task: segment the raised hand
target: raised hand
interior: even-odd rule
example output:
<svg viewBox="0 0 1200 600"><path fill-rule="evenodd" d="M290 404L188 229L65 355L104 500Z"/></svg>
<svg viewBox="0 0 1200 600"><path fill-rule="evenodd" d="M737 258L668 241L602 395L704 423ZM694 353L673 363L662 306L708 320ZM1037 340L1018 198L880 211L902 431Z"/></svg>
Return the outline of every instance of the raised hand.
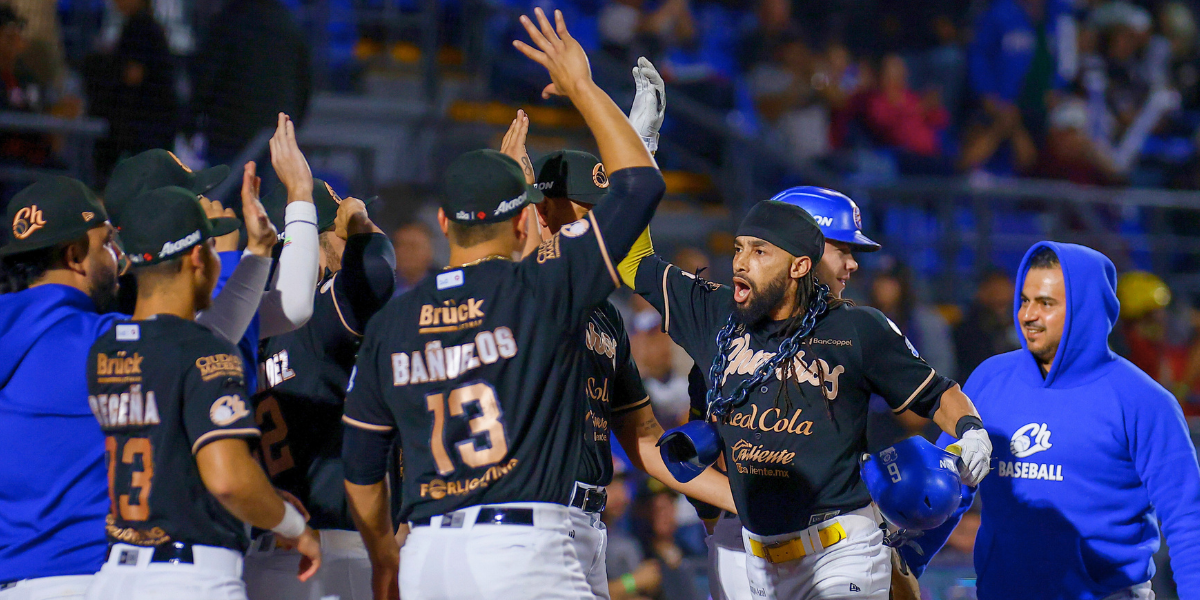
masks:
<svg viewBox="0 0 1200 600"><path fill-rule="evenodd" d="M244 166L243 181L241 192L242 210L248 238L246 250L260 257L270 257L272 250L278 239L278 232L270 221L263 206L259 200L259 191L261 180L256 174L256 164L252 160ZM303 506L299 507L303 512Z"/></svg>
<svg viewBox="0 0 1200 600"><path fill-rule="evenodd" d="M365 204L362 200L352 197L347 197L340 203L335 219L334 232L336 236L344 240L353 235L364 233L382 232L370 219Z"/></svg>
<svg viewBox="0 0 1200 600"><path fill-rule="evenodd" d="M523 110L518 110L516 119L514 119L502 140L500 152L516 160L520 165L525 176L526 183L532 186L536 181L536 175L526 149L526 140L529 128L529 117Z"/></svg>
<svg viewBox="0 0 1200 600"><path fill-rule="evenodd" d="M644 57L640 57L632 72L635 82L636 91L629 115L630 121L650 152L655 152L658 146L659 132L665 116L665 83L653 64Z"/></svg>
<svg viewBox="0 0 1200 600"><path fill-rule="evenodd" d="M552 27L542 8L535 8L535 16L538 22L536 26L530 18L524 15L519 18L537 49L519 40L514 40L513 45L524 54L547 69L553 82L543 90L542 97L547 99L552 95L562 95L573 98L584 87L592 84L590 65L585 52L581 46L568 32L561 11L555 10L556 27Z"/></svg>
<svg viewBox="0 0 1200 600"><path fill-rule="evenodd" d="M225 217L236 218L236 215L232 208L226 208L222 206L221 202L200 196L199 200L205 212L207 218L211 219ZM215 250L218 252L237 251L240 239L239 235L239 231L236 230L228 234L215 238Z"/></svg>
<svg viewBox="0 0 1200 600"><path fill-rule="evenodd" d="M296 141L294 124L286 114L279 112L277 129L269 143L272 164L278 177L288 191L288 203L297 201L312 202L312 176L310 168Z"/></svg>

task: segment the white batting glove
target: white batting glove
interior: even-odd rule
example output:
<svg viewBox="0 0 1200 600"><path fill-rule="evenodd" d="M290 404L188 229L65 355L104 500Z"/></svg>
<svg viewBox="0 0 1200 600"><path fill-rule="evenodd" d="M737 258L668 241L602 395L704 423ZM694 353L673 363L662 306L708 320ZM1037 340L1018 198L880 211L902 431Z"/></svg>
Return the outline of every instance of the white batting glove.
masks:
<svg viewBox="0 0 1200 600"><path fill-rule="evenodd" d="M651 62L644 57L640 57L637 64L632 71L635 82L636 91L629 116L630 121L650 152L656 152L658 145L659 133L665 114L665 85L661 76Z"/></svg>
<svg viewBox="0 0 1200 600"><path fill-rule="evenodd" d="M959 455L961 459L959 467L960 478L964 484L973 487L977 486L990 470L990 462L992 450L992 445L985 429L973 429L966 432L960 440L946 449Z"/></svg>

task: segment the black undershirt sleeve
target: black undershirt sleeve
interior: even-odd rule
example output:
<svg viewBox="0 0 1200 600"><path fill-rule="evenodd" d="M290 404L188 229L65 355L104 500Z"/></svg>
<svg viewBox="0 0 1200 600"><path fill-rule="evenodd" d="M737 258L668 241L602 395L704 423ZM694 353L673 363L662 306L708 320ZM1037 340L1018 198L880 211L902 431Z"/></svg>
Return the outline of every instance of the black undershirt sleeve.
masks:
<svg viewBox="0 0 1200 600"><path fill-rule="evenodd" d="M364 331L367 321L391 298L395 284L395 255L391 241L382 232L351 235L347 240L342 259L342 266L334 285L335 299L347 326L358 332Z"/></svg>
<svg viewBox="0 0 1200 600"><path fill-rule="evenodd" d="M395 430L379 431L368 430L357 427L348 426L344 427L342 452L344 468L344 476L346 480L357 485L372 485L383 481L388 471L389 461Z"/></svg>

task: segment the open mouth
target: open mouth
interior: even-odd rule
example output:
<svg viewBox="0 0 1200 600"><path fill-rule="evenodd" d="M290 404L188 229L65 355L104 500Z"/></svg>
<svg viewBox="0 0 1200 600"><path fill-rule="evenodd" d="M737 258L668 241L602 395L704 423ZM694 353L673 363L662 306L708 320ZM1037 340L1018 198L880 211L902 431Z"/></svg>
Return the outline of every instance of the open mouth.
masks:
<svg viewBox="0 0 1200 600"><path fill-rule="evenodd" d="M748 283L744 280L735 276L732 281L733 285L733 296L736 303L741 304L745 302L749 299L751 293L751 289Z"/></svg>

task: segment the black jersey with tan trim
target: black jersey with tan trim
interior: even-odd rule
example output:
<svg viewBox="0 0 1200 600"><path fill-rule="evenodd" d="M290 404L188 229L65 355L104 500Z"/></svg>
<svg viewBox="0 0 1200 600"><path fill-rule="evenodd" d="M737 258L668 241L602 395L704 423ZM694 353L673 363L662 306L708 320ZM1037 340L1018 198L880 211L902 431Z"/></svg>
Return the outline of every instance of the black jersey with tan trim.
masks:
<svg viewBox="0 0 1200 600"><path fill-rule="evenodd" d="M611 483L613 472L611 444L611 420L650 404L649 398L631 354L628 335L619 311L606 300L602 305L593 310L581 337L585 347L584 373L581 378L583 384L582 391L589 404L585 416L583 461L578 480L587 484L603 486Z"/></svg>
<svg viewBox="0 0 1200 600"><path fill-rule="evenodd" d="M497 258L447 270L393 300L379 312L368 327L346 402L344 421L359 428L398 432L404 460L403 498L406 518L421 519L473 505L524 501L566 504L580 469L587 402L581 394L562 392L583 389L586 346L580 342L593 308L605 299L619 281L593 214L583 219L568 225L520 263Z"/></svg>
<svg viewBox="0 0 1200 600"><path fill-rule="evenodd" d="M262 341L258 378L260 390L255 396L255 418L262 432L258 453L272 484L295 495L312 515L308 525L316 529L356 529L346 501L341 453L343 436L342 409L346 389L366 323L382 305L378 297L390 300L394 271L392 244L384 234L351 235L343 255L343 269L321 281L315 292L312 317L298 329Z"/></svg>
<svg viewBox="0 0 1200 600"><path fill-rule="evenodd" d="M223 547L244 553L249 542L245 526L209 493L201 478L195 456L207 443L230 438L243 438L252 441L259 436L245 387L245 372L239 349L199 324L166 314L138 322L118 322L92 345L88 363L89 403L106 437L106 460L112 509L106 521L109 541L148 546L174 541Z"/></svg>
<svg viewBox="0 0 1200 600"><path fill-rule="evenodd" d="M758 535L777 535L808 528L810 515L836 510L853 510L871 502L859 473L858 460L867 449L866 423L870 394L882 395L895 412L909 410L926 417L936 410L941 394L955 384L926 364L895 325L874 308L843 306L830 310L820 319L790 365L750 392L747 401L718 426L725 446L725 458L735 502L744 525ZM689 353L706 375L718 350L716 338L734 308L731 288L695 277L653 256L642 261L637 272L637 291L663 314L663 329ZM776 353L783 340L783 322L771 322L751 328L738 327L724 351L728 357L721 388L727 394Z"/></svg>

